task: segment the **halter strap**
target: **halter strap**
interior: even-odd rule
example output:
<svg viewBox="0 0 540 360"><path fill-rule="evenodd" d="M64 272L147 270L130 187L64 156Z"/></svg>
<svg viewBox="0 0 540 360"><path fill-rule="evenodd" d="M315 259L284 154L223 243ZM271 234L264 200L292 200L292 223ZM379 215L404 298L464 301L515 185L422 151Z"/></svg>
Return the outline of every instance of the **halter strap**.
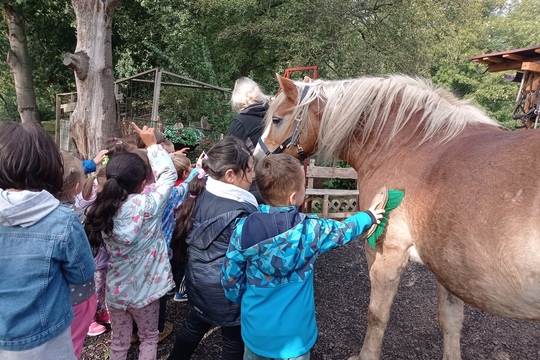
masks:
<svg viewBox="0 0 540 360"><path fill-rule="evenodd" d="M279 154L292 145L297 146L298 150L297 152L302 159L302 161L307 157L302 147L298 145L299 135L300 137L300 132L299 128L304 109L301 109L295 119L296 125L294 130L290 137L284 140L280 146L271 152L268 148L264 143L261 138L258 139L258 143L266 155L275 154ZM301 103L307 94L308 90L308 86L305 86L302 91L299 102L299 104Z"/></svg>

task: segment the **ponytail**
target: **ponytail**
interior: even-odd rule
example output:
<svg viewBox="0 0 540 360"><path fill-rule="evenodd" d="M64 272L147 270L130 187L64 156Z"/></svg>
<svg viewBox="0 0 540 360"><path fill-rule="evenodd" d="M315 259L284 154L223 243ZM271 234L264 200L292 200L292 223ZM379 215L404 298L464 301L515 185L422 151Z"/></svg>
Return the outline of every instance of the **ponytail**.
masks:
<svg viewBox="0 0 540 360"><path fill-rule="evenodd" d="M242 141L232 136L226 136L215 144L208 152L206 157L202 160L202 170L214 179L221 179L229 169L233 170L235 174L243 174L249 168L249 161L252 155ZM192 221L192 217L195 207L197 198L202 192L206 184L205 180L197 177L188 184L188 189L191 197L182 203L178 214L176 218L176 222L171 241L171 248L173 251L173 258L178 261L185 261L187 253L187 248L186 239L193 226Z"/></svg>
<svg viewBox="0 0 540 360"><path fill-rule="evenodd" d="M192 217L195 207L197 198L202 192L205 187L206 180L196 177L188 183L188 190L190 195L189 198L182 202L180 209L177 215L171 241L171 248L173 252L173 257L175 261L183 262L186 260L187 252L187 246L186 241L188 233L191 231L193 225L192 221Z"/></svg>
<svg viewBox="0 0 540 360"><path fill-rule="evenodd" d="M92 206L88 209L84 227L90 242L91 246L97 247L103 243L103 233L108 237L112 236L114 225L113 218L129 195L139 191L146 177L146 166L143 160L139 155L132 153L119 153L110 159L106 167L106 181L103 186L103 189L97 193L97 197Z"/></svg>

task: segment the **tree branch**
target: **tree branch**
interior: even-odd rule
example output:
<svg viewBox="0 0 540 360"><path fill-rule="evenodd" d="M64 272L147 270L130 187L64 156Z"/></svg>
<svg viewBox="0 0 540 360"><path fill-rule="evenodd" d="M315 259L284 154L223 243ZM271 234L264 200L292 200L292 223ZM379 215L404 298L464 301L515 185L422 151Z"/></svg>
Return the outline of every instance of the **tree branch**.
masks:
<svg viewBox="0 0 540 360"><path fill-rule="evenodd" d="M79 80L84 80L88 74L89 64L89 56L83 51L79 51L74 54L68 53L64 54L63 64L71 68L75 71L76 75Z"/></svg>

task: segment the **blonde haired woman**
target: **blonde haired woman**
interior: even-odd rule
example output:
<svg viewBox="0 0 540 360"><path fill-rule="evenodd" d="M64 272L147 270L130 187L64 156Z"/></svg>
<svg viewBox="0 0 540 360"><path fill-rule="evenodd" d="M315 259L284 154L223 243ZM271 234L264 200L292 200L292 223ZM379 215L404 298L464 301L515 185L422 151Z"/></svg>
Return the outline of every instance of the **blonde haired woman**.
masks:
<svg viewBox="0 0 540 360"><path fill-rule="evenodd" d="M247 144L247 146L253 149L264 130L264 116L268 108L268 96L264 94L256 82L246 77L242 77L236 80L231 99L231 105L236 114L233 119L229 128L227 135L235 136ZM246 140L250 139L251 144Z"/></svg>

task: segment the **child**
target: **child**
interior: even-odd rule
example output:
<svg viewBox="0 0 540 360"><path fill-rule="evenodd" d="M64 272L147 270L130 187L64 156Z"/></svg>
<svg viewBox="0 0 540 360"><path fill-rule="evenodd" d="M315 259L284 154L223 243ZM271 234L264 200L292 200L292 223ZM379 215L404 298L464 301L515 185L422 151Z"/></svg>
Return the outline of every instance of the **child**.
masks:
<svg viewBox="0 0 540 360"><path fill-rule="evenodd" d="M139 155L132 153L123 153L112 156L106 166L107 180L87 213L85 226L91 245L105 244L107 251L110 256L106 278L106 298L112 329L110 360L126 359L131 337L133 320L137 323L141 344L139 348L139 359L155 359L157 355L159 299L174 287L168 259L167 247L162 234L161 223L163 210L177 176L170 157L162 147L156 144L154 129L144 126L142 130L132 123L134 128L147 146L149 160L155 175L156 181L153 190L147 195L141 193L146 183L147 171L144 161Z"/></svg>
<svg viewBox="0 0 540 360"><path fill-rule="evenodd" d="M69 284L80 285L91 281L94 271L94 260L83 228L77 215L53 197L61 191L63 181L62 158L54 141L39 125L32 123L1 123L0 128L0 254L0 273L2 277L0 284L0 359L38 359L42 360L75 359L70 327L73 317L70 295Z"/></svg>
<svg viewBox="0 0 540 360"><path fill-rule="evenodd" d="M231 240L222 269L222 282L227 298L236 303L241 303L241 322L242 336L246 345L244 360L283 359L292 358L302 360L309 359L309 352L317 337L313 288L313 268L319 254L343 245L354 239L375 223L379 223L385 210L375 210L374 206L367 211L358 213L341 222L321 219L314 215L307 215L299 212L298 207L303 203L305 195L305 178L302 165L290 155L280 154L266 157L257 164L255 180L261 195L268 205L260 205L259 211L239 221Z"/></svg>
<svg viewBox="0 0 540 360"><path fill-rule="evenodd" d="M170 243L175 223L175 219L179 208L182 203L189 195L187 184L192 180L194 176L198 175L200 165L191 171L191 163L188 157L181 155L173 155L172 160L178 175L178 179L172 192L164 213L163 226L164 234L168 242L170 254L171 255ZM185 292L185 286L181 286L183 282L185 262L174 260L170 255L171 266L175 283L174 295L173 300L177 302L183 302L187 301L187 296ZM199 158L199 162L202 161L203 152Z"/></svg>
<svg viewBox="0 0 540 360"><path fill-rule="evenodd" d="M97 298L95 290L94 277L86 283L81 285L70 285L72 306L74 311L74 318L71 324L71 333L75 355L79 360L81 354L84 341L90 324L96 311L97 303ZM63 164L64 171L62 191L58 193L56 197L62 204L67 206L78 216L81 223L84 221L84 214L83 209L75 206L75 196L80 192L84 178L84 170L80 160L71 154L66 152L62 152ZM83 240L87 240L86 235Z"/></svg>
<svg viewBox="0 0 540 360"><path fill-rule="evenodd" d="M225 297L221 284L221 268L236 220L256 211L257 202L254 196L248 192L254 176L252 154L240 140L228 135L213 146L202 161L200 174L188 184L190 195L180 208L171 242L173 258L186 261L185 272L186 286L188 294L189 313L177 333L177 337L168 359L172 360L189 359L206 333L214 326L220 326L223 342L221 360L241 360L245 349L240 330L240 310L238 305L231 302ZM204 173L208 173L208 179L204 179Z"/></svg>
<svg viewBox="0 0 540 360"><path fill-rule="evenodd" d="M109 257L103 245L94 250L97 254L95 258L96 269L94 275L95 291L97 298L96 308L94 316L87 330L87 336L97 336L107 331L107 327L103 324L111 324L105 302L105 290L106 270ZM83 183L82 192L76 196L75 206L86 209L94 202L98 191L100 191L106 180L106 170L105 166L99 166L96 170L95 175L87 177Z"/></svg>

